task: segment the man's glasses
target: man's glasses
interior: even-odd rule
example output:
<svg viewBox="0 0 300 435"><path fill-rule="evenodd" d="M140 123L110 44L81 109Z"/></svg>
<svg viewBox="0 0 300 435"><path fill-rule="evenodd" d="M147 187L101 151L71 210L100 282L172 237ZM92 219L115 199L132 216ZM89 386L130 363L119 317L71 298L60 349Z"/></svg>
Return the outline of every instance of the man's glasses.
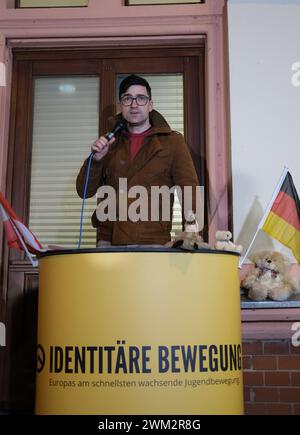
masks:
<svg viewBox="0 0 300 435"><path fill-rule="evenodd" d="M150 99L150 97L145 95L138 95L135 97L134 97L130 95L125 95L120 99L121 103L125 106L129 106L132 105L133 101L135 100L138 106L145 106Z"/></svg>

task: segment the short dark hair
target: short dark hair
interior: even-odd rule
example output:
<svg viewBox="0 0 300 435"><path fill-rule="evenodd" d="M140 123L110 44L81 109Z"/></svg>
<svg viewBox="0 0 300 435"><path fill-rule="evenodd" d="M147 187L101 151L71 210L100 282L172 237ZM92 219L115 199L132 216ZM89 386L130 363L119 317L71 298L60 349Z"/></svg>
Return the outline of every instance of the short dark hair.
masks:
<svg viewBox="0 0 300 435"><path fill-rule="evenodd" d="M132 74L132 75L127 76L121 83L119 89L119 99L120 101L122 95L127 91L129 87L133 85L137 85L144 86L147 90L148 95L151 99L152 98L151 93L151 88L148 82L143 78L137 75Z"/></svg>

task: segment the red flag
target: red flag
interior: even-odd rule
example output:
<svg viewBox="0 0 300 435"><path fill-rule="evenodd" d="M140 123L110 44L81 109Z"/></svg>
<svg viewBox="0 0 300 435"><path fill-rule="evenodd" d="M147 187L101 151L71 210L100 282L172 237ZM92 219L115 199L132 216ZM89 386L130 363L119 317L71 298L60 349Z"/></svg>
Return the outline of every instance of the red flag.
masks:
<svg viewBox="0 0 300 435"><path fill-rule="evenodd" d="M23 224L15 213L12 209L7 201L0 191L0 209L1 215L3 220L5 233L8 241L8 246L11 248L15 248L20 250L24 250L28 249L29 252L35 254L46 251L31 231Z"/></svg>
<svg viewBox="0 0 300 435"><path fill-rule="evenodd" d="M4 229L8 243L8 247L13 248L20 249L20 243L17 235L7 214L4 209L2 205L0 203L0 209L3 222L4 226Z"/></svg>

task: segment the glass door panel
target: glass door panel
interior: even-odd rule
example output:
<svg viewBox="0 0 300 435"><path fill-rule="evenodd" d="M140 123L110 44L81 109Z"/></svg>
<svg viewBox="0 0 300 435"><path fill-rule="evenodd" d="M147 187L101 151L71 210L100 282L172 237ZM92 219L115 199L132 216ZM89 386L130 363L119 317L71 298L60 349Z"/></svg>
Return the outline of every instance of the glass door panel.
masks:
<svg viewBox="0 0 300 435"><path fill-rule="evenodd" d="M91 143L98 137L99 113L99 77L87 76L65 77L39 77L34 79L34 100L31 178L30 209L29 226L33 232L44 246L52 244L73 248L77 246L81 205L81 201L76 192L76 177L83 160L89 155ZM84 220L82 247L95 247L96 235L89 218L96 207L96 198L86 200Z"/></svg>

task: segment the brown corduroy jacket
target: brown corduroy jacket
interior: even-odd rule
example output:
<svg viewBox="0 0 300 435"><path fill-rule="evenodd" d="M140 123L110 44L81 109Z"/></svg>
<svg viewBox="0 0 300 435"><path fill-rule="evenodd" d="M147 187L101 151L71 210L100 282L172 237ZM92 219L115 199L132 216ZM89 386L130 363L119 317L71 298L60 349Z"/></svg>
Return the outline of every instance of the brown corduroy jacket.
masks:
<svg viewBox="0 0 300 435"><path fill-rule="evenodd" d="M150 121L152 128L149 135L144 138L142 145L136 156L131 161L129 137L121 133L110 147L108 153L99 161L92 161L89 181L87 191L87 197L92 197L100 186L112 186L116 193L116 220L100 222L94 213L92 220L94 226L98 227L97 239L110 241L114 245L143 244L164 244L170 240L170 234L172 223L172 217L173 195L171 195L170 203L162 203L161 196L159 203L159 219L155 221L151 220L151 211L150 200L151 186L166 186L170 188L176 185L181 187L182 191L184 186L190 186L194 189L199 184L197 176L189 151L181 134L171 130L163 116L153 109L150 113ZM119 197L122 193L119 188L121 177L127 184L127 192L134 186L143 186L148 194L148 208L147 221L141 220L134 222L129 219L124 221L119 219ZM79 197L83 196L84 186L88 160L86 159L77 177L76 187ZM169 220L162 219L161 210L164 204L169 212ZM127 207L131 205L136 208L138 204L132 205L138 200L139 196L132 198L127 198ZM195 198L193 198L193 207L195 204Z"/></svg>

